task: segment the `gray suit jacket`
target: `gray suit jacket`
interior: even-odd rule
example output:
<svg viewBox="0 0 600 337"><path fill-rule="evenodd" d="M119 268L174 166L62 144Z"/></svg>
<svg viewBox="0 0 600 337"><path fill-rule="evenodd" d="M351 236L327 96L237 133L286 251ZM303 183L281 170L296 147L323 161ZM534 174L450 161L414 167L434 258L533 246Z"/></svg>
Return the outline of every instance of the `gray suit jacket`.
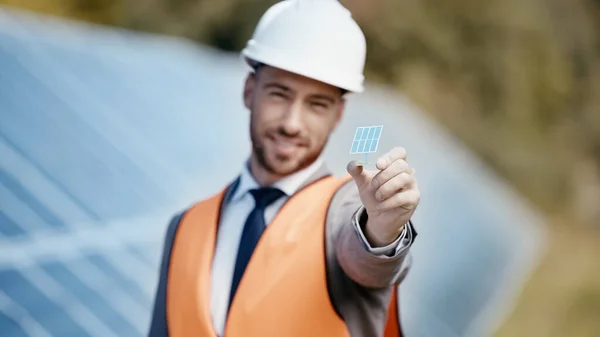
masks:
<svg viewBox="0 0 600 337"><path fill-rule="evenodd" d="M360 238L361 227L366 219L366 214L356 214L362 209L357 187L353 181L349 181L340 188L333 197L327 216L326 233L327 284L333 306L338 314L345 322L352 337L369 337L382 336L385 325L393 287L401 283L410 268L409 248L417 235L411 223L409 224L407 239L409 243L405 249L398 250L392 255L381 256L371 253ZM173 241L182 214L173 218L167 232L149 337L168 337L166 317L166 283L168 279L168 268ZM308 185L332 173L323 165L303 186ZM225 195L225 203L237 187L237 179L228 188Z"/></svg>

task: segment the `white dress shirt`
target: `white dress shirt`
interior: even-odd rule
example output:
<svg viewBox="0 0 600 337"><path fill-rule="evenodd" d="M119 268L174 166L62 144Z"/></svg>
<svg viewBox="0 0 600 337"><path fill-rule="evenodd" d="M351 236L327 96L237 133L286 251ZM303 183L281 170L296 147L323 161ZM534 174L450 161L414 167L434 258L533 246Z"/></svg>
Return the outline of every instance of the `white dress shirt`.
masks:
<svg viewBox="0 0 600 337"><path fill-rule="evenodd" d="M221 215L212 267L210 305L214 330L219 336L223 336L224 332L228 309L231 285L237 256L237 252L244 225L247 217L254 207L254 198L248 193L251 189L260 187L250 172L246 163L241 172L238 186L229 199L227 203L222 206ZM292 195L323 165L323 159L320 158L308 167L276 182L273 186L283 191L286 195L268 206L265 211L265 223L268 225L285 202ZM388 246L373 248L369 244L361 230L358 230L367 249L374 254L382 255L402 249L406 244L405 239L406 229L397 240Z"/></svg>

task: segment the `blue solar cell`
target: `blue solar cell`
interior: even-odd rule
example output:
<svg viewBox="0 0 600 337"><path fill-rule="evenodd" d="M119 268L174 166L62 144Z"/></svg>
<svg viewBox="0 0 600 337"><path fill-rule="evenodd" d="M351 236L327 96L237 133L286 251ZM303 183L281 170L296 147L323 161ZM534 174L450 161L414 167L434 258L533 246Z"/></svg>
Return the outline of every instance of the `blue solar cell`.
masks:
<svg viewBox="0 0 600 337"><path fill-rule="evenodd" d="M66 288L71 293L79 299L102 321L118 335L129 336L140 336L140 333L129 323L106 301L102 295L94 291L82 282L79 278L72 274L62 262L54 261L41 263L41 268L46 271L49 275Z"/></svg>
<svg viewBox="0 0 600 337"><path fill-rule="evenodd" d="M9 218L0 210L0 233L2 236L13 237L25 236L26 232Z"/></svg>
<svg viewBox="0 0 600 337"><path fill-rule="evenodd" d="M363 131L361 136L361 140L366 140L368 136L368 132L369 132L368 128L363 128Z"/></svg>
<svg viewBox="0 0 600 337"><path fill-rule="evenodd" d="M153 304L142 291L137 284L113 267L103 256L96 254L85 256L85 259L95 266L107 275L110 280L113 281L126 292L135 300L144 307L149 307Z"/></svg>
<svg viewBox="0 0 600 337"><path fill-rule="evenodd" d="M378 143L379 141L379 139L375 139L372 143L369 152L376 152Z"/></svg>
<svg viewBox="0 0 600 337"><path fill-rule="evenodd" d="M44 223L56 228L65 228L64 223L54 214L49 210L31 193L7 172L0 168L0 185L4 185L9 190L19 199L25 203L34 212L42 219L44 220Z"/></svg>
<svg viewBox="0 0 600 337"><path fill-rule="evenodd" d="M352 145L351 152L351 153L355 153L358 149L359 141L354 141Z"/></svg>
<svg viewBox="0 0 600 337"><path fill-rule="evenodd" d="M17 337L29 337L17 322L10 318L0 312L0 330L4 336Z"/></svg>
<svg viewBox="0 0 600 337"><path fill-rule="evenodd" d="M354 138L354 141L360 140L361 138L363 128L359 127L360 128L357 128Z"/></svg>
<svg viewBox="0 0 600 337"><path fill-rule="evenodd" d="M89 334L70 317L65 310L49 299L17 271L11 269L7 270L0 270L0 289L9 297L19 305L30 313L31 316L39 322L41 326L54 336L89 336ZM0 331L4 331L4 327L0 324Z"/></svg>
<svg viewBox="0 0 600 337"><path fill-rule="evenodd" d="M374 137L375 139L379 139L381 132L383 127L381 126L380 126L376 128L376 132Z"/></svg>
<svg viewBox="0 0 600 337"><path fill-rule="evenodd" d="M148 265L148 266L155 267L157 262L158 261L151 261L143 252L140 248L139 246L130 244L126 246L127 251L131 253L137 260Z"/></svg>
<svg viewBox="0 0 600 337"><path fill-rule="evenodd" d="M364 152L370 152L371 144L373 141L372 139L368 139L365 143Z"/></svg>
<svg viewBox="0 0 600 337"><path fill-rule="evenodd" d="M377 129L373 128L370 128L368 132L367 140L368 139L373 139L373 138L375 134L375 130Z"/></svg>
<svg viewBox="0 0 600 337"><path fill-rule="evenodd" d="M367 141L365 140L361 140L360 143L360 152L365 152Z"/></svg>

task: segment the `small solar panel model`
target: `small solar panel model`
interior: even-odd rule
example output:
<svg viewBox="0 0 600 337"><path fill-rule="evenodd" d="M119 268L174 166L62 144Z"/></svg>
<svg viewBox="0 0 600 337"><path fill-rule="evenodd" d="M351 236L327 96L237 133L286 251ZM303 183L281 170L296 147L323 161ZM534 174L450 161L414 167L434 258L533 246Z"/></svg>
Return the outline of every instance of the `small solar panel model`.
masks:
<svg viewBox="0 0 600 337"><path fill-rule="evenodd" d="M381 124L377 126L358 127L355 134L351 147L350 154L364 154L365 158L364 161L360 161L356 164L361 165L368 165L368 153L375 153L377 150L383 127Z"/></svg>

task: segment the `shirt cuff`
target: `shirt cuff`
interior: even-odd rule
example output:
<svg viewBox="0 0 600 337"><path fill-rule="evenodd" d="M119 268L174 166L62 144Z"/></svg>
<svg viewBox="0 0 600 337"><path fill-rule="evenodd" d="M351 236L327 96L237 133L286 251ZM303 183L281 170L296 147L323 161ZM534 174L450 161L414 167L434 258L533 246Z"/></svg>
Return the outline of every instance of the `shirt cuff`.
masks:
<svg viewBox="0 0 600 337"><path fill-rule="evenodd" d="M354 223L361 239L367 251L375 255L382 256L393 256L410 246L413 240L412 225L411 227L410 221L405 225L403 230L399 237L393 242L388 245L381 247L372 247L366 238L363 229L366 224L367 216L364 206L361 206L355 214L353 223Z"/></svg>

